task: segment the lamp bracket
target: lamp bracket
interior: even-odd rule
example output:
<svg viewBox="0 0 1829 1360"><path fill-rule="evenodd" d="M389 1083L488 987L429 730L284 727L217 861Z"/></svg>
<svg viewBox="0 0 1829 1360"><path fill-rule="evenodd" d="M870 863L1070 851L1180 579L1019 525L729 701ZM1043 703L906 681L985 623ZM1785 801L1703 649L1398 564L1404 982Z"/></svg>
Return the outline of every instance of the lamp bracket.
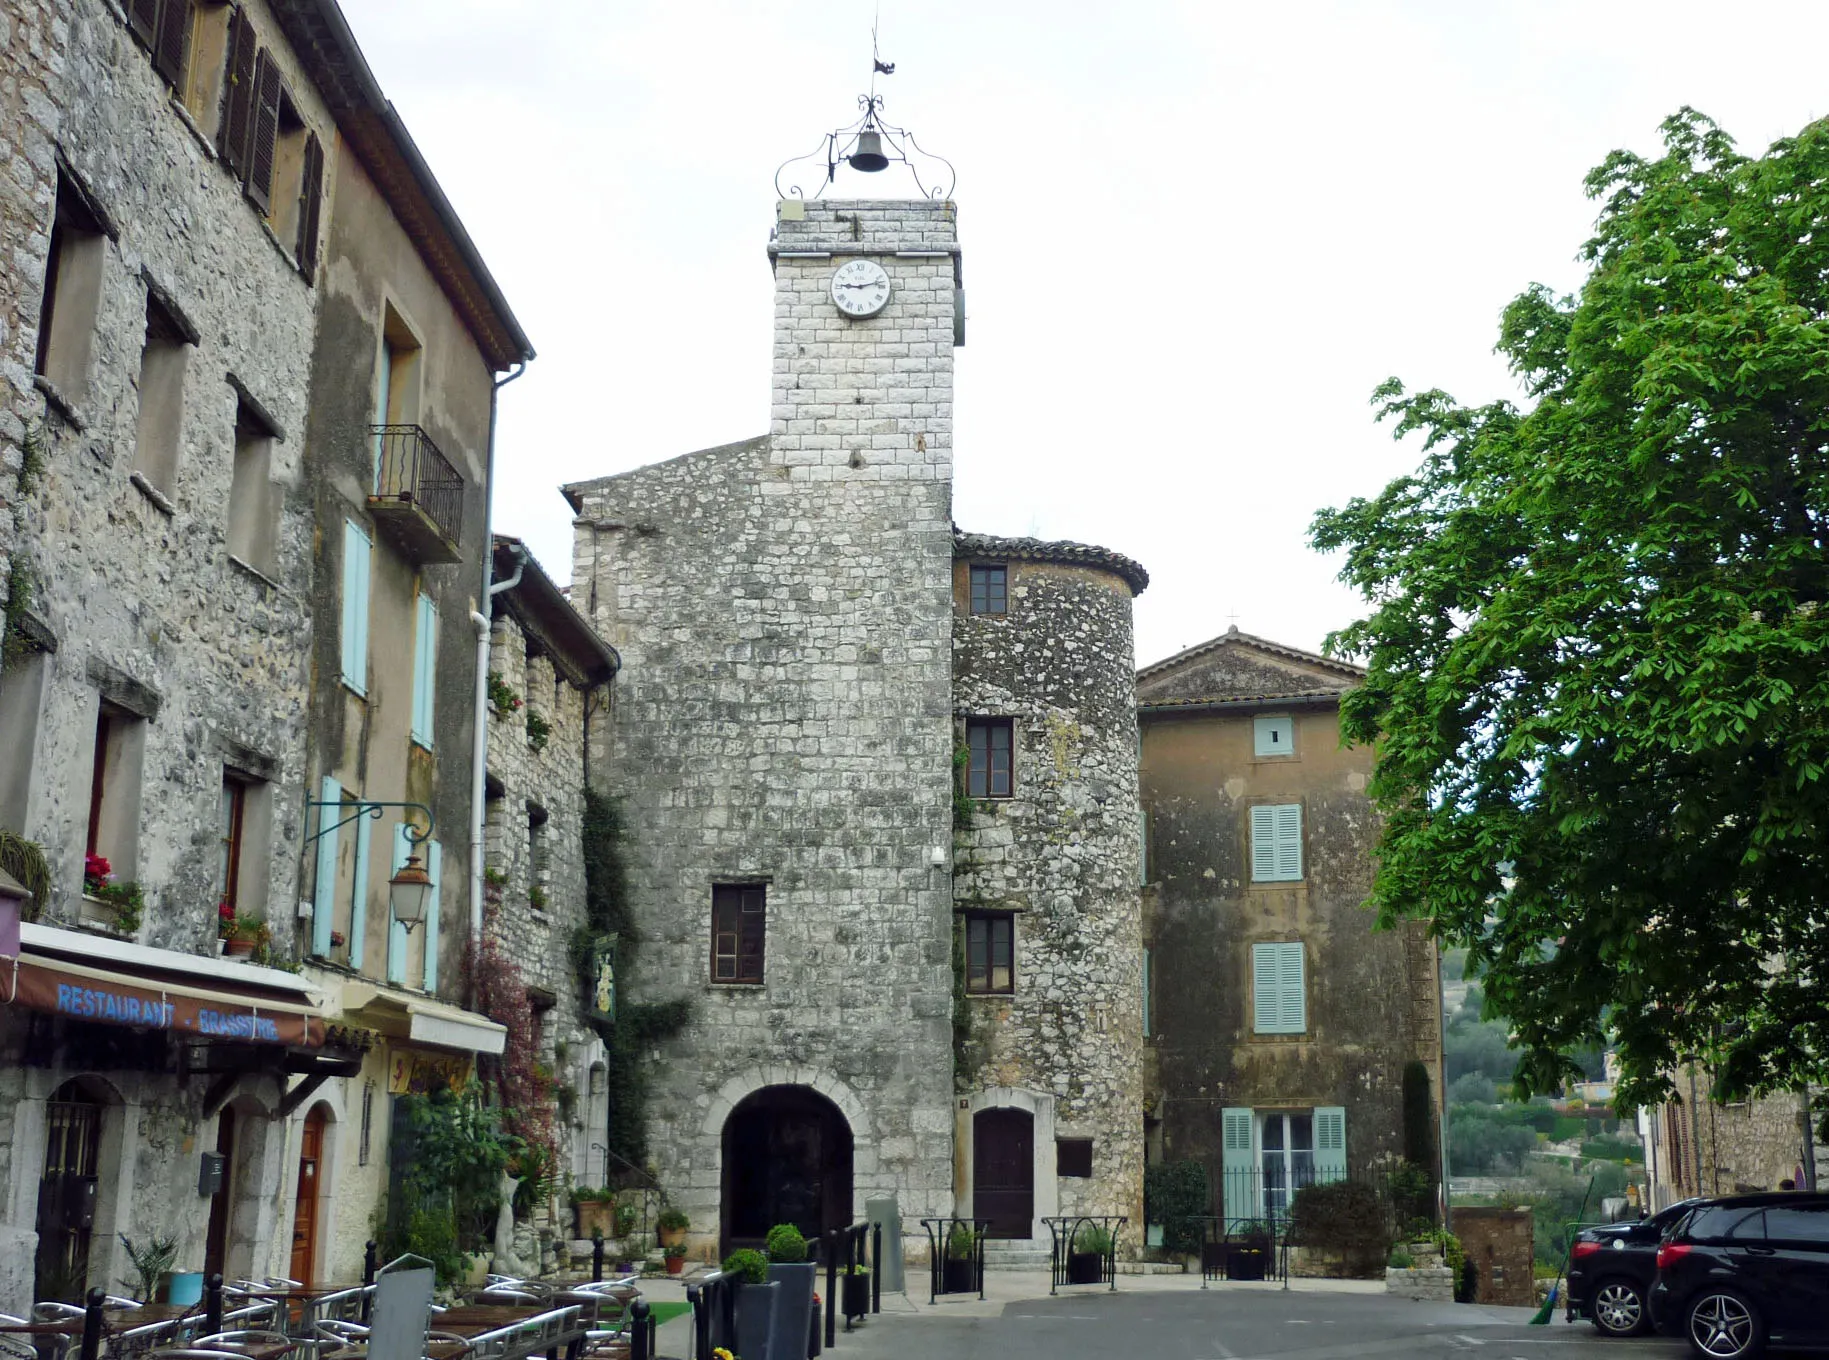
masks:
<svg viewBox="0 0 1829 1360"><path fill-rule="evenodd" d="M334 808L352 810L332 826L322 827L306 835L303 844L308 846L325 835L331 834L364 816L379 820L384 809L391 808L415 809L425 814L425 829L421 832L413 821L403 819L409 844L416 848L432 838L435 825L435 815L430 807L421 803L365 800L316 800L307 799L305 805L308 822L311 809Z"/></svg>

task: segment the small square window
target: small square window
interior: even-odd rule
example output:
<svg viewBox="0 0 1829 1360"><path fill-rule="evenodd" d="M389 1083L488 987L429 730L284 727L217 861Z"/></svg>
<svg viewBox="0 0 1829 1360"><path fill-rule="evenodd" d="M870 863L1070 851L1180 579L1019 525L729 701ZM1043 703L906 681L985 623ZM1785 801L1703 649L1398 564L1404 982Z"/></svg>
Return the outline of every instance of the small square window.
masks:
<svg viewBox="0 0 1829 1360"><path fill-rule="evenodd" d="M976 994L1009 994L1014 992L1014 916L1010 913L971 913L966 918L966 992Z"/></svg>
<svg viewBox="0 0 1829 1360"><path fill-rule="evenodd" d="M1013 724L1009 718L997 719L972 719L967 721L968 764L967 769L967 795L974 798L1002 798L1011 796L1013 781Z"/></svg>
<svg viewBox="0 0 1829 1360"><path fill-rule="evenodd" d="M711 976L712 983L760 985L764 979L766 888L760 884L713 885Z"/></svg>
<svg viewBox="0 0 1829 1360"><path fill-rule="evenodd" d="M1285 717L1259 717L1254 720L1254 753L1257 758L1293 756L1294 752L1293 739L1293 718Z"/></svg>
<svg viewBox="0 0 1829 1360"><path fill-rule="evenodd" d="M1062 1177L1090 1178L1093 1173L1092 1165L1094 1140L1087 1138L1057 1138L1057 1174Z"/></svg>
<svg viewBox="0 0 1829 1360"><path fill-rule="evenodd" d="M1003 564L989 565L974 565L970 567L970 612L975 615L1004 615L1007 611L1007 567Z"/></svg>

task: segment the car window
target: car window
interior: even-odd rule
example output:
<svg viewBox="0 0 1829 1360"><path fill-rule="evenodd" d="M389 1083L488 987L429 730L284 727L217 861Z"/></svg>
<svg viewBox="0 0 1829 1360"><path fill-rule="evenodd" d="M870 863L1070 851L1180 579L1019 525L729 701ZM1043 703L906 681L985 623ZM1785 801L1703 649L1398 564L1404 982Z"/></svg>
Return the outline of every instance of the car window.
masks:
<svg viewBox="0 0 1829 1360"><path fill-rule="evenodd" d="M1792 1207L1771 1207L1766 1212L1766 1236L1773 1241L1829 1244L1829 1204Z"/></svg>
<svg viewBox="0 0 1829 1360"><path fill-rule="evenodd" d="M1731 1228L1745 1214L1744 1210L1711 1206L1698 1209L1681 1230L1681 1235L1700 1240L1721 1240L1726 1238Z"/></svg>
<svg viewBox="0 0 1829 1360"><path fill-rule="evenodd" d="M1764 1210L1755 1210L1745 1214L1730 1226L1726 1234L1728 1240L1741 1241L1758 1241L1766 1239L1766 1215Z"/></svg>

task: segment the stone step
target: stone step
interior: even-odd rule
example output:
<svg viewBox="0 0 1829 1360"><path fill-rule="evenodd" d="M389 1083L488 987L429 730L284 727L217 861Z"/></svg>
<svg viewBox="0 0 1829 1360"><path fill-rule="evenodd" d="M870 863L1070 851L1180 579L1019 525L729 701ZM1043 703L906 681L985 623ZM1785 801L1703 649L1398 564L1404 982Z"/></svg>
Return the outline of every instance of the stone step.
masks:
<svg viewBox="0 0 1829 1360"><path fill-rule="evenodd" d="M984 1241L985 1266L987 1270L1048 1270L1051 1265L1051 1246L1047 1240L996 1239Z"/></svg>

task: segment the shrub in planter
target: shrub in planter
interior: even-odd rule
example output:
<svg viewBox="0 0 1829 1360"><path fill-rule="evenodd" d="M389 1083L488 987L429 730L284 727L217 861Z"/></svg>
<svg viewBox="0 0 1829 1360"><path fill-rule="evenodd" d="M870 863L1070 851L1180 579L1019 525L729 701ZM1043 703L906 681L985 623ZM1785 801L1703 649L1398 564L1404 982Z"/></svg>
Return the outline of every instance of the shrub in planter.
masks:
<svg viewBox="0 0 1829 1360"><path fill-rule="evenodd" d="M1230 1280L1262 1280L1266 1278L1271 1242L1268 1227L1262 1221L1246 1221L1234 1231L1225 1245L1225 1275Z"/></svg>
<svg viewBox="0 0 1829 1360"><path fill-rule="evenodd" d="M871 1283L869 1270L861 1266L854 1266L848 1271L841 1273L841 1303L844 1314L848 1319L862 1317L869 1313Z"/></svg>
<svg viewBox="0 0 1829 1360"><path fill-rule="evenodd" d="M578 1236L582 1238L609 1237L613 1235L615 1224L614 1192L607 1188L576 1187L571 1192L571 1199L574 1206Z"/></svg>
<svg viewBox="0 0 1829 1360"><path fill-rule="evenodd" d="M1392 1252L1387 1262L1387 1268L1392 1269L1407 1270L1415 1268L1415 1259L1410 1253L1400 1250Z"/></svg>
<svg viewBox="0 0 1829 1360"><path fill-rule="evenodd" d="M723 1260L721 1268L724 1273L734 1275L741 1284L761 1284L767 1281L768 1259L762 1252L746 1248L734 1251Z"/></svg>
<svg viewBox="0 0 1829 1360"><path fill-rule="evenodd" d="M777 1224L769 1230L765 1242L766 1254L771 1262L784 1263L804 1262L807 1257L807 1244L799 1229L791 1224Z"/></svg>
<svg viewBox="0 0 1829 1360"><path fill-rule="evenodd" d="M670 1207L662 1210L657 1219L657 1226L660 1244L663 1249L681 1244L690 1225L690 1220L684 1212L676 1208Z"/></svg>
<svg viewBox="0 0 1829 1360"><path fill-rule="evenodd" d="M979 1289L976 1260L978 1236L971 1228L960 1223L952 1229L947 1242L942 1267L942 1293L964 1293L975 1292Z"/></svg>
<svg viewBox="0 0 1829 1360"><path fill-rule="evenodd" d="M672 1275L678 1275L682 1273L685 1256L685 1249L683 1245L675 1244L664 1248L663 1257L667 1274Z"/></svg>
<svg viewBox="0 0 1829 1360"><path fill-rule="evenodd" d="M1112 1248L1112 1236L1101 1227L1087 1226L1077 1231L1070 1245L1067 1263L1069 1284L1099 1283L1104 1277L1104 1258Z"/></svg>
<svg viewBox="0 0 1829 1360"><path fill-rule="evenodd" d="M1336 1271L1352 1278L1375 1276L1391 1245L1391 1231L1386 1206L1375 1188L1351 1180L1304 1186L1292 1201L1288 1236L1292 1244L1337 1258Z"/></svg>
<svg viewBox="0 0 1829 1360"><path fill-rule="evenodd" d="M1193 1255L1201 1252L1203 1236L1202 1217L1208 1213L1212 1198L1205 1164L1194 1159L1151 1166L1145 1172L1145 1218L1148 1223L1161 1225L1163 1232L1163 1251L1179 1255Z"/></svg>

